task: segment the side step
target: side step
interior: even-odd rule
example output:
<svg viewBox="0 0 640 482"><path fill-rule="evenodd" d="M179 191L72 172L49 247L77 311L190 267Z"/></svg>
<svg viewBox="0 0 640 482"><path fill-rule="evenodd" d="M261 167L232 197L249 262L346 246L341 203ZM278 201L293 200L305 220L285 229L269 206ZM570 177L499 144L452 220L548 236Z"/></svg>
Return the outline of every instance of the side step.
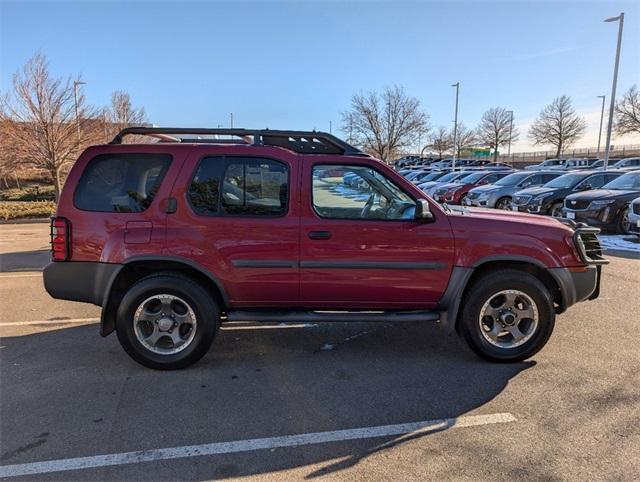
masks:
<svg viewBox="0 0 640 482"><path fill-rule="evenodd" d="M307 323L318 322L426 322L439 321L440 313L436 311L341 311L321 311L301 310L283 311L261 310L239 310L227 312L227 321L246 321L272 323L288 323L303 322Z"/></svg>

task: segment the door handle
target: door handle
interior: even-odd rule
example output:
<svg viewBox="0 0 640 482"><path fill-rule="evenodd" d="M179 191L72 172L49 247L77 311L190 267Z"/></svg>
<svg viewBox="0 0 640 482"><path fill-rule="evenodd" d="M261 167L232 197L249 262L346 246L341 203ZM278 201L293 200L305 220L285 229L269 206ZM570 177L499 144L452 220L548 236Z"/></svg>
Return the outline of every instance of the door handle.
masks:
<svg viewBox="0 0 640 482"><path fill-rule="evenodd" d="M318 240L323 240L330 239L332 235L331 232L327 231L312 231L308 232L308 234L309 239Z"/></svg>

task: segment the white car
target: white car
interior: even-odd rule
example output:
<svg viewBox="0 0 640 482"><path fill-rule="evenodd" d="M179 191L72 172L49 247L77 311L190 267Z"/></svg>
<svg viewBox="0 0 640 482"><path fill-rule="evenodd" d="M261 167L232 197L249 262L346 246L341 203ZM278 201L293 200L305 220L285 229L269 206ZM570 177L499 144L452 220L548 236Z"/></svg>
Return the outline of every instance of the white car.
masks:
<svg viewBox="0 0 640 482"><path fill-rule="evenodd" d="M636 234L638 236L640 236L640 196L631 202L628 217L629 215L629 232Z"/></svg>

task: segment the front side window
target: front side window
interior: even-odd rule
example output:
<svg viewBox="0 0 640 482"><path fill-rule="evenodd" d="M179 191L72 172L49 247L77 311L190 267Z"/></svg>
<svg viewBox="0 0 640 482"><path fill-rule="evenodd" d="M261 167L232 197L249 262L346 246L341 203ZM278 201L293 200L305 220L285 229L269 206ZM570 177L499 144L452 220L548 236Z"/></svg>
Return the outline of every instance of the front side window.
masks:
<svg viewBox="0 0 640 482"><path fill-rule="evenodd" d="M74 203L77 208L85 211L131 213L145 211L151 204L171 163L171 156L164 154L103 154L95 157L88 163L80 179L74 195Z"/></svg>
<svg viewBox="0 0 640 482"><path fill-rule="evenodd" d="M313 208L320 217L332 219L357 219L396 220L413 219L415 215L415 202L389 179L375 170L368 167L357 166L318 165L313 167L312 182L312 198Z"/></svg>
<svg viewBox="0 0 640 482"><path fill-rule="evenodd" d="M256 158L226 157L205 157L199 164L190 186L188 195L192 207L198 215L281 216L286 213L288 202L288 169L285 164L269 159Z"/></svg>

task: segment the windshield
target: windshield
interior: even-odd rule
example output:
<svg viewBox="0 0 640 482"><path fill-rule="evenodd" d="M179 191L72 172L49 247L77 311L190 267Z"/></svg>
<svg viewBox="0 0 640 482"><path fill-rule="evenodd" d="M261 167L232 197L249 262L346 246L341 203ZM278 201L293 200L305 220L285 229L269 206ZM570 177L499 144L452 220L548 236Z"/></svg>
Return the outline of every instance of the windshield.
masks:
<svg viewBox="0 0 640 482"><path fill-rule="evenodd" d="M582 174L567 174L556 178L550 181L543 185L543 187L550 188L570 188L574 186L579 182L587 177L589 177Z"/></svg>
<svg viewBox="0 0 640 482"><path fill-rule="evenodd" d="M623 175L615 179L602 187L602 189L621 190L640 190L640 171L635 171Z"/></svg>
<svg viewBox="0 0 640 482"><path fill-rule="evenodd" d="M541 163L541 165L545 166L549 166L558 165L563 163L563 161L556 159L549 159L551 160L547 160Z"/></svg>
<svg viewBox="0 0 640 482"><path fill-rule="evenodd" d="M481 172L478 172L471 174L464 177L460 179L460 182L468 184L472 184L477 182L479 181L487 175L487 173Z"/></svg>
<svg viewBox="0 0 640 482"><path fill-rule="evenodd" d="M442 177L447 173L441 172L432 172L422 179L420 179L424 182L433 181Z"/></svg>
<svg viewBox="0 0 640 482"><path fill-rule="evenodd" d="M438 179L438 181L444 182L453 180L459 177L461 173L457 172L452 172L445 175Z"/></svg>
<svg viewBox="0 0 640 482"><path fill-rule="evenodd" d="M526 173L515 173L507 176L497 181L494 185L503 186L512 186L516 185L524 180L532 174Z"/></svg>

